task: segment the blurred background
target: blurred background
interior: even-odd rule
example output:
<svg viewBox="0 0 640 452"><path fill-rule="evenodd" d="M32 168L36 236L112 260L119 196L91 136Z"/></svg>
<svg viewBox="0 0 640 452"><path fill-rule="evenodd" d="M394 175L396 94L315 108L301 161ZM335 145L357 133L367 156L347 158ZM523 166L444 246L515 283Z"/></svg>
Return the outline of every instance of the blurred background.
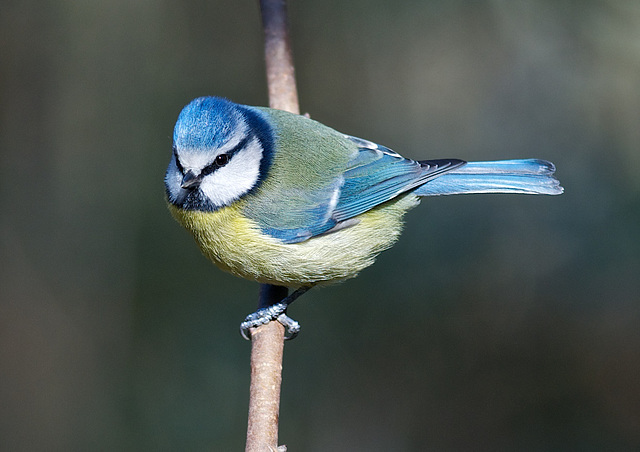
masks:
<svg viewBox="0 0 640 452"><path fill-rule="evenodd" d="M355 280L309 293L289 311L304 327L298 339L286 344L279 438L291 451L638 450L640 441L640 3L635 0L325 1L295 0L289 8L302 111L340 131L379 142L415 159L454 157L470 160L535 157L554 161L566 193L559 197L488 195L430 198L409 214L402 240ZM163 174L170 156L172 129L179 110L195 96L220 95L245 104L267 105L259 12L256 1L149 0L137 1L5 0L0 12L0 449L10 451L134 450L244 450L251 346L238 335L238 323L256 307L258 285L220 272L201 256L191 237L170 217L164 202Z"/></svg>

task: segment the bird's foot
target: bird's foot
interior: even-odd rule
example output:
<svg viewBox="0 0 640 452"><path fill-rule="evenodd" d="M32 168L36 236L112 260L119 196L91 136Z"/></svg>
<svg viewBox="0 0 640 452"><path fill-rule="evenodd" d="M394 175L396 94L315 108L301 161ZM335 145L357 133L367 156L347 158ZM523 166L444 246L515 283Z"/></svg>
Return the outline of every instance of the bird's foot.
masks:
<svg viewBox="0 0 640 452"><path fill-rule="evenodd" d="M287 316L285 312L288 304L281 302L267 307L259 309L253 313L247 316L240 326L240 334L247 340L251 340L251 333L250 329L263 325L271 321L276 320L282 324L285 328L285 339L292 339L296 337L300 330L300 324L296 321Z"/></svg>
<svg viewBox="0 0 640 452"><path fill-rule="evenodd" d="M271 321L276 320L282 324L285 328L284 339L288 340L296 337L301 328L299 323L286 315L286 311L289 305L300 296L310 289L310 286L304 286L299 288L279 302L275 303L264 308L259 309L253 313L247 316L240 326L240 334L247 340L251 340L251 329L265 324Z"/></svg>

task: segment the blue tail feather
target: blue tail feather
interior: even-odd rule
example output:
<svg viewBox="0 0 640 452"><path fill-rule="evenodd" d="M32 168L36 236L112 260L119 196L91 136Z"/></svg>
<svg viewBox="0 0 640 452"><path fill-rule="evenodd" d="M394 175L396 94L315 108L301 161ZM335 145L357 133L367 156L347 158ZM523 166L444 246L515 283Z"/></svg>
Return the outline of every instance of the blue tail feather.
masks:
<svg viewBox="0 0 640 452"><path fill-rule="evenodd" d="M430 196L456 194L487 193L508 193L557 195L563 192L558 180L553 177L555 167L551 162L535 159L527 159L523 160L513 160L470 162L429 181L416 189L414 193L420 196Z"/></svg>

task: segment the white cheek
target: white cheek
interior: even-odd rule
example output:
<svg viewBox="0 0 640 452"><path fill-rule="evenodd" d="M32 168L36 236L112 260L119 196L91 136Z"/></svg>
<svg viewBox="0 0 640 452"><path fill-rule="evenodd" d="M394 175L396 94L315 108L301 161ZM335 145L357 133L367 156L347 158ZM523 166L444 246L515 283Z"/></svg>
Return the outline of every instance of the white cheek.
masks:
<svg viewBox="0 0 640 452"><path fill-rule="evenodd" d="M262 159L262 149L255 137L247 146L232 157L228 164L223 167L218 169L213 173L203 178L200 188L205 195L218 207L228 205L242 196L252 189L256 184L259 177L260 163Z"/></svg>

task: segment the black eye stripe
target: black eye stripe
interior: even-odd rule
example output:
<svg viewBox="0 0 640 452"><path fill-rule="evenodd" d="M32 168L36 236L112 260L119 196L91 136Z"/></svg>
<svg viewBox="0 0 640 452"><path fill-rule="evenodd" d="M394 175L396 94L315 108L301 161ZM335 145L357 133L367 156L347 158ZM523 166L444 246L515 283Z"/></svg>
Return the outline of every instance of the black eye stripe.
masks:
<svg viewBox="0 0 640 452"><path fill-rule="evenodd" d="M244 148L253 137L253 134L248 134L232 149L224 154L220 154L215 158L213 162L208 165L202 170L200 174L204 176L212 173L219 168L224 166L229 163L233 156L234 155Z"/></svg>

